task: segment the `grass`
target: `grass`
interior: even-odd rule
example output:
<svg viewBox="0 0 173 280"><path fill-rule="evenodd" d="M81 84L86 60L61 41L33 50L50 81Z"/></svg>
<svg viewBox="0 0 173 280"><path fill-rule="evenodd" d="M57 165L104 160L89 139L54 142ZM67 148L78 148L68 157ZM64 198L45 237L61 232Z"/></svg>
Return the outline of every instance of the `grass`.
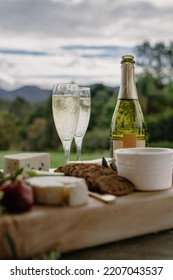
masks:
<svg viewBox="0 0 173 280"><path fill-rule="evenodd" d="M50 156L51 166L52 168L55 167L59 166L64 164L64 156L63 152L51 152L53 151L49 152ZM82 160L88 160L100 158L104 156L104 157L108 157L109 156L107 151L99 151L101 152L86 153L82 153ZM76 155L75 153L71 153L70 158L71 161L75 161L76 159Z"/></svg>
<svg viewBox="0 0 173 280"><path fill-rule="evenodd" d="M51 152L47 152L50 154L50 164L51 168L54 168L64 164L64 156L63 152L49 151ZM109 157L109 151L96 151L98 152L82 153L82 160L88 160L95 159L103 157ZM11 151L0 151L0 167L2 170L3 166L3 157L6 155L18 153L22 152L20 151L13 151L9 150ZM70 158L71 162L72 161L76 160L76 155L75 153L71 153Z"/></svg>

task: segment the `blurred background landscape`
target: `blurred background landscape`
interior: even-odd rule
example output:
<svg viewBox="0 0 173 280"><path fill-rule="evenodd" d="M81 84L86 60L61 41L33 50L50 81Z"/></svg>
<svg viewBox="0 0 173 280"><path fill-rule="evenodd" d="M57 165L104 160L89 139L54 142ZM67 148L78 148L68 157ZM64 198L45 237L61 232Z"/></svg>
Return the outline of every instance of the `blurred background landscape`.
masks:
<svg viewBox="0 0 173 280"><path fill-rule="evenodd" d="M149 0L143 1L81 0L30 0L8 0L4 1L0 0L0 34L1 38L0 45L0 151L57 151L62 152L62 146L55 129L52 116L51 97L51 88L54 83L63 82L75 82L81 85L91 86L92 106L90 124L83 143L83 153L105 152L109 156L109 128L119 88L121 71L120 66L121 56L125 54L131 54L135 56L136 66L136 81L140 103L147 123L149 136L148 141L148 146L156 146L173 147L173 37L171 29L173 22L173 3L168 0L153 1ZM74 143L71 151L75 152Z"/></svg>

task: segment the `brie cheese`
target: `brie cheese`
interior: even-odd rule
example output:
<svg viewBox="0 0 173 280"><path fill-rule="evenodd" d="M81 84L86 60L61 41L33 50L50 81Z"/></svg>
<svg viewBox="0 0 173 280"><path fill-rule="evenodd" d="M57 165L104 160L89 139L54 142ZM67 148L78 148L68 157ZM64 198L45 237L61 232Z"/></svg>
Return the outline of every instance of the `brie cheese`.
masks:
<svg viewBox="0 0 173 280"><path fill-rule="evenodd" d="M88 202L88 188L84 179L83 178L79 178L67 176L45 176L43 177L34 177L27 179L27 183L28 183L32 186L33 190L35 203L45 204L50 205L60 205L77 206L85 204Z"/></svg>

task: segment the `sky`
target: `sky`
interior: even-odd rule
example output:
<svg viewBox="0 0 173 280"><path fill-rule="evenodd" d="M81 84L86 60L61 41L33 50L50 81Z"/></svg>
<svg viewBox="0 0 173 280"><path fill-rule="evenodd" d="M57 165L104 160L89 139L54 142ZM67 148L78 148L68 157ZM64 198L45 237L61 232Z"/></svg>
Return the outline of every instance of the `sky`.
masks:
<svg viewBox="0 0 173 280"><path fill-rule="evenodd" d="M157 42L163 42L166 44L173 40L173 0L0 0L0 88L10 90L27 85L35 85L44 88L51 89L53 84L64 82L73 82L83 85L87 85L95 83L102 83L112 86L117 86L120 81L120 64L121 56L125 54L131 54L135 55L135 46L140 45L147 41L153 44Z"/></svg>

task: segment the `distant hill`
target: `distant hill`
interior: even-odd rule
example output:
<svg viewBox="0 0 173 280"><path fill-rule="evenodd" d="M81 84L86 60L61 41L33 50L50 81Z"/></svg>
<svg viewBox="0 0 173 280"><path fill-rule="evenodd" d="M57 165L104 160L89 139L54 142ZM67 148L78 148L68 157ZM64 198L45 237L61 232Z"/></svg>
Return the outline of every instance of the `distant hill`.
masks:
<svg viewBox="0 0 173 280"><path fill-rule="evenodd" d="M0 88L0 99L7 100L11 101L16 99L18 97L22 98L32 103L38 103L48 99L48 98L51 94L51 91L49 90L42 89L38 87L34 86L24 86L24 87L14 90L11 91L7 91Z"/></svg>
<svg viewBox="0 0 173 280"><path fill-rule="evenodd" d="M26 86L10 91L8 91L1 88L0 89L0 100L8 101L12 101L16 99L18 97L22 98L25 100L26 100L31 103L38 103L46 100L50 97L51 93L51 90L42 89L38 87L34 86ZM108 88L117 91L118 87L105 86ZM88 85L91 89L92 90L96 85L97 84ZM102 86L104 86L103 84Z"/></svg>

